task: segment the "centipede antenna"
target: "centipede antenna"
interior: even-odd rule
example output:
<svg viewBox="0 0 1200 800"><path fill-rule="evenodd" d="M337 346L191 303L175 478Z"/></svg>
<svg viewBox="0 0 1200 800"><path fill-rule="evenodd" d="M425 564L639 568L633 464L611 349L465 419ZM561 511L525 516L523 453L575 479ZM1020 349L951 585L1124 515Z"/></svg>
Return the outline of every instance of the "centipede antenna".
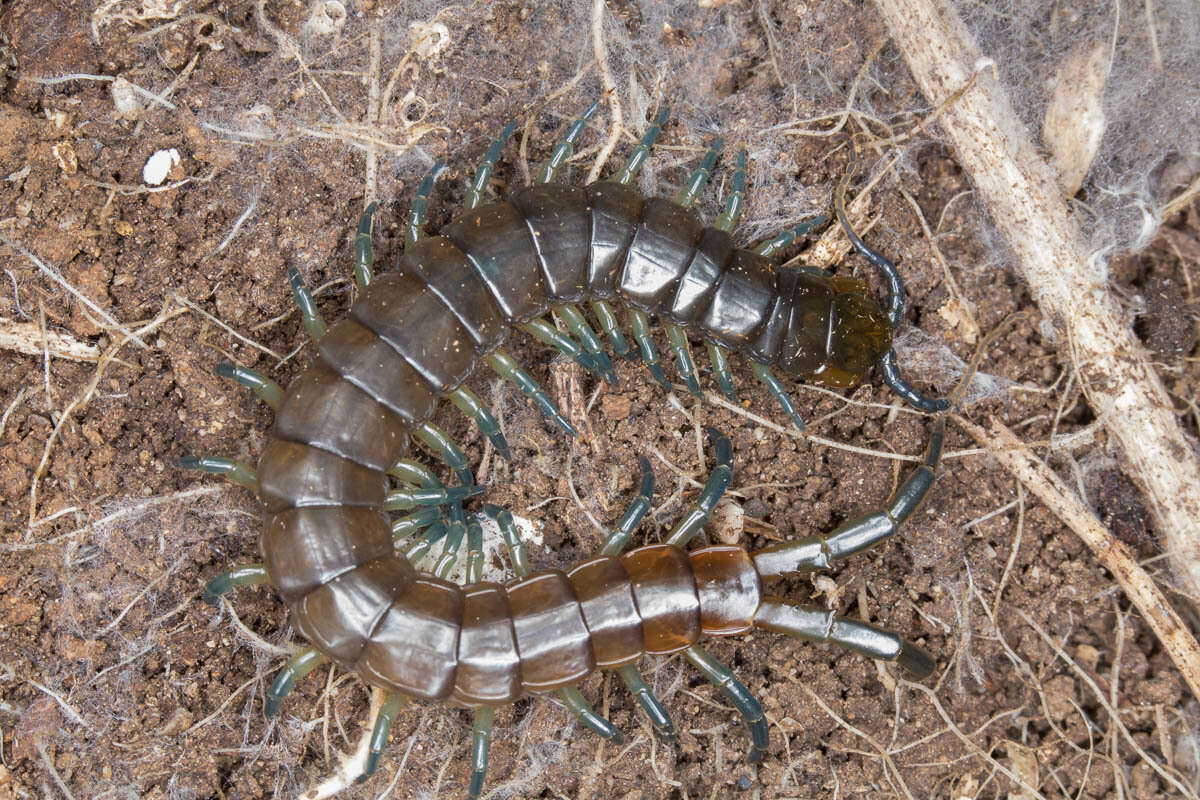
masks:
<svg viewBox="0 0 1200 800"><path fill-rule="evenodd" d="M903 318L906 296L902 278L895 266L890 260L864 243L854 230L849 221L845 209L845 196L847 187L854 170L857 153L857 144L852 142L849 163L834 193L834 210L838 220L853 247L877 269L888 285L888 316L893 328L898 328Z"/></svg>
<svg viewBox="0 0 1200 800"><path fill-rule="evenodd" d="M327 329L327 325L320 314L313 297L297 269L292 265L288 270L288 276L294 299L301 313L304 326L312 339L317 342L323 337Z"/></svg>
<svg viewBox="0 0 1200 800"><path fill-rule="evenodd" d="M570 337L558 331L548 321L538 318L525 323L518 323L516 326L544 344L557 350L564 355L574 360L586 370L599 373L599 369L590 355L585 352L581 346Z"/></svg>
<svg viewBox="0 0 1200 800"><path fill-rule="evenodd" d="M871 547L895 534L920 504L932 486L944 443L945 419L939 415L936 419L922 462L880 509L863 514L844 523L827 535L817 535L769 546L752 554L756 568L762 576L768 578L829 568L832 564Z"/></svg>
<svg viewBox="0 0 1200 800"><path fill-rule="evenodd" d="M575 686L567 686L558 690L558 694L568 708L577 718L584 725L603 738L617 745L623 744L624 738L623 733L609 721L595 711Z"/></svg>
<svg viewBox="0 0 1200 800"><path fill-rule="evenodd" d="M641 706L655 728L664 740L673 741L677 735L669 715L658 699L649 688L640 672L633 665L626 665L618 668L617 672L630 692Z"/></svg>
<svg viewBox="0 0 1200 800"><path fill-rule="evenodd" d="M920 392L909 384L900 373L895 360L895 351L890 349L877 363L882 378L887 386L912 406L920 410L932 413L946 410L950 405L950 400L946 398L931 398Z"/></svg>
<svg viewBox="0 0 1200 800"><path fill-rule="evenodd" d="M357 781L363 782L376 771L383 751L387 745L390 728L395 718L407 700L406 696L397 692L387 692L372 731L368 752L362 773Z"/></svg>
<svg viewBox="0 0 1200 800"><path fill-rule="evenodd" d="M644 457L639 460L639 466L641 471L639 492L617 525L609 534L598 554L602 555L615 556L623 551L632 533L650 508L655 480L649 461Z"/></svg>
<svg viewBox="0 0 1200 800"><path fill-rule="evenodd" d="M205 455L193 456L189 455L179 459L178 466L182 468L200 471L221 476L233 483L240 485L256 492L258 488L257 476L254 469L244 463L231 458Z"/></svg>
<svg viewBox="0 0 1200 800"><path fill-rule="evenodd" d="M413 566L417 566L422 559L427 555L433 545L447 536L448 526L440 520L425 530L422 536L410 545L405 552L405 557Z"/></svg>
<svg viewBox="0 0 1200 800"><path fill-rule="evenodd" d="M490 145L478 167L472 183L468 190L464 204L465 210L471 210L475 208L481 203L489 181L504 145L513 133L517 124L515 120L507 124L495 140Z"/></svg>
<svg viewBox="0 0 1200 800"><path fill-rule="evenodd" d="M468 797L472 800L477 800L482 792L487 769L494 715L494 708L490 706L482 706L474 710L472 732L471 759L472 771L468 791Z"/></svg>
<svg viewBox="0 0 1200 800"><path fill-rule="evenodd" d="M613 348L615 354L620 357L631 358L635 356L619 327L616 315L610 304L603 300L596 300L590 304L604 332Z"/></svg>
<svg viewBox="0 0 1200 800"><path fill-rule="evenodd" d="M678 191L674 199L675 203L688 209L693 205L709 179L719 154L723 148L723 140L717 137L706 152L700 164L692 173L686 185Z"/></svg>
<svg viewBox="0 0 1200 800"><path fill-rule="evenodd" d="M460 482L466 486L472 485L474 480L464 453L460 449L447 434L431 423L426 422L412 430L413 435L433 451L454 471Z"/></svg>
<svg viewBox="0 0 1200 800"><path fill-rule="evenodd" d="M472 516L467 522L467 542L468 552L466 570L466 577L467 583L475 583L482 580L484 556L483 551L483 533L482 528L476 516Z"/></svg>
<svg viewBox="0 0 1200 800"><path fill-rule="evenodd" d="M705 675L707 679L725 695L726 699L734 705L746 724L751 738L751 746L746 760L751 764L760 762L769 744L769 735L767 723L760 704L736 678L733 673L699 645L693 645L683 652L684 657Z"/></svg>
<svg viewBox="0 0 1200 800"><path fill-rule="evenodd" d="M630 325L632 329L632 335L640 350L643 361L657 383L666 391L671 391L671 386L660 364L658 353L650 334L650 324L647 315L642 311L631 308L629 312Z"/></svg>
<svg viewBox="0 0 1200 800"><path fill-rule="evenodd" d="M575 336L592 359L598 372L603 375L604 379L612 385L617 385L617 380L612 364L599 339L587 321L581 310L573 304L568 303L555 307L552 312Z"/></svg>
<svg viewBox="0 0 1200 800"><path fill-rule="evenodd" d="M694 507L678 521L666 539L667 544L683 547L699 532L710 517L713 510L726 489L732 477L732 448L730 440L711 427L706 430L716 452L716 463Z"/></svg>
<svg viewBox="0 0 1200 800"><path fill-rule="evenodd" d="M450 400L461 412L475 420L480 430L492 443L497 452L506 460L511 460L511 454L506 439L500 430L498 422L478 396L465 386L460 386L448 395Z"/></svg>
<svg viewBox="0 0 1200 800"><path fill-rule="evenodd" d="M423 236L423 224L427 213L429 201L437 177L445 166L445 161L438 159L423 179L411 204L408 222L405 228L405 241L406 247L410 247Z"/></svg>
<svg viewBox="0 0 1200 800"><path fill-rule="evenodd" d="M804 237L811 231L828 221L828 215L821 214L793 228L783 231L754 250L757 254L766 257L770 257L780 250L786 248L799 239Z"/></svg>
<svg viewBox="0 0 1200 800"><path fill-rule="evenodd" d="M508 550L514 574L518 577L526 577L531 571L522 540L511 512L493 504L487 504L482 508L482 513L494 521L500 529Z"/></svg>
<svg viewBox="0 0 1200 800"><path fill-rule="evenodd" d="M685 331L679 326L664 322L663 326L667 334L669 345L676 358L677 368L680 375L691 394L698 398L702 398L703 394L698 380L695 364L691 354Z"/></svg>
<svg viewBox="0 0 1200 800"><path fill-rule="evenodd" d="M273 380L254 370L227 362L220 362L214 366L214 373L221 377L232 380L253 391L258 399L265 403L274 410L278 410L282 404L283 398L283 389Z"/></svg>
<svg viewBox="0 0 1200 800"><path fill-rule="evenodd" d="M444 487L414 490L396 489L389 492L386 497L384 509L389 511L402 510L408 510L419 507L453 505L485 491L486 487L481 485L473 485L468 487L463 486L448 488Z"/></svg>
<svg viewBox="0 0 1200 800"><path fill-rule="evenodd" d="M552 182L561 168L573 156L574 146L585 128L587 121L599 109L600 102L595 100L581 116L574 121L563 138L559 141L547 162L539 171L535 183L542 184Z"/></svg>
<svg viewBox="0 0 1200 800"><path fill-rule="evenodd" d="M394 545L399 545L416 533L424 529L440 519L441 513L437 507L427 506L411 514L392 521L391 527Z"/></svg>
<svg viewBox="0 0 1200 800"><path fill-rule="evenodd" d="M328 657L323 654L314 647L309 647L292 656L276 676L266 695L265 710L266 717L273 717L277 715L281 704L285 696L293 689L296 682L302 679L320 665L328 661Z"/></svg>
<svg viewBox="0 0 1200 800"><path fill-rule="evenodd" d="M618 184L629 184L640 170L662 128L669 116L671 110L667 107L662 109L654 121L647 129L639 143L615 179Z"/></svg>
<svg viewBox="0 0 1200 800"><path fill-rule="evenodd" d="M778 380L766 365L751 361L751 368L757 378L767 386L768 390L799 430L803 431L806 427L804 422L796 410L782 383Z"/></svg>
<svg viewBox="0 0 1200 800"><path fill-rule="evenodd" d="M204 593L204 601L211 605L217 605L221 596L237 587L269 584L269 576L263 563L238 565L218 575L208 581L205 586Z"/></svg>
<svg viewBox="0 0 1200 800"><path fill-rule="evenodd" d="M489 366L502 377L514 383L523 394L537 405L541 411L570 436L576 436L575 430L527 371L520 367L512 356L501 350L496 350L486 356Z"/></svg>
<svg viewBox="0 0 1200 800"><path fill-rule="evenodd" d="M734 388L732 373L726 355L726 347L710 342L707 346L714 374L717 379L719 387L723 395L731 402L738 402Z"/></svg>
<svg viewBox="0 0 1200 800"><path fill-rule="evenodd" d="M918 680L930 676L936 665L932 658L918 646L893 633L858 620L840 616L822 607L789 603L775 597L766 597L755 614L754 623L756 627L819 643L830 642L870 658L897 663Z"/></svg>
<svg viewBox="0 0 1200 800"><path fill-rule="evenodd" d="M745 191L747 152L745 148L741 148L738 155L736 168L731 183L731 190L726 200L725 206L723 211L714 224L715 228L728 232L733 230L739 221L743 208Z"/></svg>
<svg viewBox="0 0 1200 800"><path fill-rule="evenodd" d="M377 208L377 203L372 202L366 208L360 218L354 244L355 259L354 270L354 280L357 287L361 292L372 281L374 260L372 239L374 214Z"/></svg>

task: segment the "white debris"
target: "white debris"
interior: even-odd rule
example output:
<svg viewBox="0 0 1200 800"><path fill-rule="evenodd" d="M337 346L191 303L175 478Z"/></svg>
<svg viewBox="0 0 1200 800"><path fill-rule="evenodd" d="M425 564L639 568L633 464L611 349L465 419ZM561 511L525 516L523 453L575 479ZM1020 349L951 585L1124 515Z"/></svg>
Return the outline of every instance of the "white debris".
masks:
<svg viewBox="0 0 1200 800"><path fill-rule="evenodd" d="M143 180L146 184L153 186L161 185L166 179L171 170L181 162L181 156L176 148L156 151L147 161L143 168L142 174Z"/></svg>

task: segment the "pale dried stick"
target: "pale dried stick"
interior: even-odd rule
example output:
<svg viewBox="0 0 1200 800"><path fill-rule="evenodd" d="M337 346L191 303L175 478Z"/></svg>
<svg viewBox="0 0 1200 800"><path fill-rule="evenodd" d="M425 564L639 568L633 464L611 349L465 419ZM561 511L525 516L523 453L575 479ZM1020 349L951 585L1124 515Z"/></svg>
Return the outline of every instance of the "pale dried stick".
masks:
<svg viewBox="0 0 1200 800"><path fill-rule="evenodd" d="M946 103L939 121L955 149L956 155L989 208L993 224L1003 234L1045 317L1053 324L1061 342L1071 344L1071 354L1094 411L1125 450L1132 475L1145 491L1176 573L1188 594L1200 595L1200 460L1178 425L1171 402L1147 355L1106 286L1105 261L1090 248L1057 186L1056 175L1042 157L969 31L947 0L875 0L927 101L937 106L961 91L955 102Z"/></svg>
<svg viewBox="0 0 1200 800"><path fill-rule="evenodd" d="M1129 547L1112 536L1061 479L1006 427L993 417L989 431L962 419L957 420L980 444L987 446L993 455L1030 491L1082 539L1101 566L1108 570L1150 626L1195 696L1200 700L1200 647L1154 581L1139 564Z"/></svg>

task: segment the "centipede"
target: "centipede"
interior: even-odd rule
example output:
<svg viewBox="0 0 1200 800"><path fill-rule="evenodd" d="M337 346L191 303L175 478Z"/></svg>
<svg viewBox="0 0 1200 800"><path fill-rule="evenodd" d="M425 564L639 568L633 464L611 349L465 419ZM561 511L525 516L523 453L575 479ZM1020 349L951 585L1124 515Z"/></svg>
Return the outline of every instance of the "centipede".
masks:
<svg viewBox="0 0 1200 800"><path fill-rule="evenodd" d="M376 771L394 719L408 701L444 702L473 711L469 799L479 797L485 783L494 710L529 695L556 694L585 727L616 743L624 734L590 706L577 684L595 670L612 671L623 681L662 739L674 739L672 719L637 668L644 657L680 654L720 691L743 718L750 740L747 761L760 761L770 742L762 707L730 670L704 649L700 640L762 630L838 645L874 659L895 663L918 680L932 674L936 663L920 646L881 628L770 593L779 578L825 569L888 538L912 515L932 487L943 447L945 399L931 399L908 384L897 369L891 336L902 319L906 297L897 268L855 234L844 211L849 168L834 191L833 211L854 248L876 268L888 287L883 305L864 280L806 268L777 267L771 258L827 221L823 214L775 235L754 249L739 248L732 235L744 203L747 152L741 149L722 213L706 227L693 207L715 166L722 144L716 140L674 199L641 196L631 185L668 118L666 109L655 117L619 173L581 188L555 181L599 104L595 103L570 125L531 184L498 201L485 200L489 181L515 124L510 123L486 150L457 217L433 236L423 229L439 162L419 185L404 226L405 245L395 269L375 275L372 238L375 204L364 211L355 236L353 273L359 294L344 318L328 326L296 268L288 270L292 291L316 350L311 362L285 389L261 373L232 364L217 364L216 372L247 387L275 410L274 427L255 467L223 456L185 456L180 465L224 477L253 491L262 503L261 562L236 566L207 581L204 596L214 604L235 587L266 584L281 597L307 646L287 661L266 693L265 713L274 717L292 686L319 665L331 662L384 692L362 778ZM728 544L688 548L726 490L734 470L731 440L709 428L716 463L698 497L661 542L626 549L651 503L655 476L643 457L637 495L594 556L561 570L532 568L511 511L490 503L466 511L481 493L460 446L429 420L446 399L474 421L503 458L512 453L491 410L464 383L485 365L512 383L566 435L575 429L529 373L501 346L512 330L523 332L614 384L613 357L640 359L655 382L672 389L654 341L652 319L664 330L682 384L694 395L703 396L690 342L703 342L720 393L735 400L729 357L741 356L795 426L804 424L776 373L839 390L857 386L874 367L893 392L934 419L925 456L885 504L825 533L752 550ZM483 580L483 522L489 518L502 533L514 577L502 584ZM450 487L413 454L414 439L433 452L460 481ZM465 545L465 584L448 580Z"/></svg>

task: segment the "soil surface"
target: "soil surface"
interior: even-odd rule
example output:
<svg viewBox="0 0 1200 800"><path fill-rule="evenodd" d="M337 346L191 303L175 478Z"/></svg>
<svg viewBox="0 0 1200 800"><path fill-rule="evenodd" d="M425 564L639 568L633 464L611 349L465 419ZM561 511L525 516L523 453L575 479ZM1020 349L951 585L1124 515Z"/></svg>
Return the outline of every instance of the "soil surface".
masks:
<svg viewBox="0 0 1200 800"><path fill-rule="evenodd" d="M374 241L379 270L401 252L406 207L434 159L446 159L429 212L430 231L451 220L487 143L511 119L519 123L488 190L499 195L527 182L572 117L605 93L587 4L290 3L259 10L251 2L181 3L4 3L0 60L0 328L18 337L0 351L0 749L0 797L290 797L322 783L362 738L369 692L353 675L323 666L299 683L274 721L263 716L263 694L284 656L303 645L271 590L237 589L220 609L202 602L202 583L232 565L257 560L258 506L249 491L178 467L180 457L199 452L254 461L270 434L271 410L212 371L229 360L289 382L312 353L286 284L289 266L301 271L328 319L339 319L352 301L353 229L367 199L379 200ZM721 694L679 657L647 659L642 668L680 734L663 742L614 676L594 673L579 688L627 737L616 747L583 730L555 698L531 698L497 712L485 797L498 798L1196 797L1200 713L1155 638L1077 538L969 441L950 419L944 465L929 498L896 538L821 575L784 581L772 591L900 632L936 656L936 676L921 684L851 652L759 632L706 645L764 705L772 742L762 764L747 764L745 727ZM756 546L820 533L883 503L923 450L932 422L900 404L876 376L849 393L789 383L807 431L795 431L740 357L733 359L739 405L658 388L639 363L619 361L613 388L514 333L510 348L582 429L570 442L511 387L481 370L467 382L500 419L514 456L506 463L452 406L434 419L459 442L492 501L540 526L535 565L565 567L592 553L635 494L639 458L649 458L658 480L653 509L634 541L656 541L694 501L714 459L702 431L713 426L733 441L734 477L721 512L700 539ZM600 45L622 114L620 129L607 102L586 130L565 179L581 184L612 133L619 134L603 174L612 175L662 104L673 112L638 184L646 194L674 195L717 134L728 149L698 207L710 222L719 213L737 146L749 149L747 207L737 237L748 245L825 208L850 159L847 132L908 133L929 111L869 6L704 0L699 3L611 2ZM958 412L977 421L995 414L1037 448L1153 570L1165 569L1149 513L1073 379L1063 343L1045 339L1028 291L1013 274L951 153L920 129L898 149L866 150L856 169L881 179L871 191L864 237L901 266L911 301L897 347L903 372L933 394L952 391L981 336L1000 328ZM1188 432L1198 433L1196 324L1200 223L1194 203L1145 252L1113 262L1114 287L1157 357ZM377 774L344 796L465 797L471 715L443 705L402 709ZM178 154L159 186L146 184L142 169L158 150ZM811 249L791 248L790 263L827 266ZM853 254L836 266L880 284ZM715 388L702 347L694 347L706 385ZM848 96L866 118L839 116Z"/></svg>

